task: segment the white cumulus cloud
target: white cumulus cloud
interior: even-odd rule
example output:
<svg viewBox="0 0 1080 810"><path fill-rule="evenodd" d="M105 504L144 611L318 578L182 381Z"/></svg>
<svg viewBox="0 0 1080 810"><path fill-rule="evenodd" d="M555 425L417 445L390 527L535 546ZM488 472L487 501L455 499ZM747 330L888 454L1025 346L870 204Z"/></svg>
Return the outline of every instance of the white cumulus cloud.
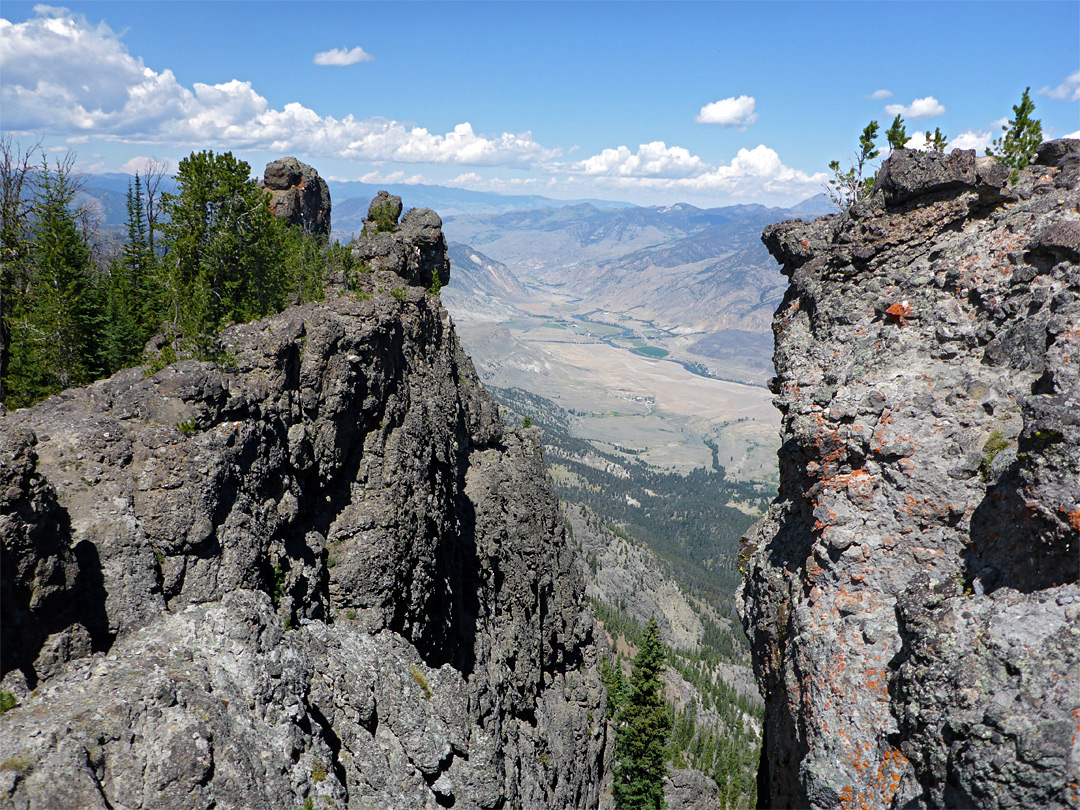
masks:
<svg viewBox="0 0 1080 810"><path fill-rule="evenodd" d="M667 147L661 142L640 146L636 154L625 147L604 150L599 154L583 161L552 166L553 170L566 172L574 176L589 175L598 185L619 190L662 192L690 195L719 195L727 198L788 203L819 193L826 178L825 172L810 174L784 165L776 151L762 144L752 149L741 148L728 164L711 165L679 147ZM669 157L678 153L678 162L662 171L657 170L661 155Z"/></svg>
<svg viewBox="0 0 1080 810"><path fill-rule="evenodd" d="M876 100L880 100L894 96L893 95L892 91L885 89L879 89L868 95L864 96L864 98Z"/></svg>
<svg viewBox="0 0 1080 810"><path fill-rule="evenodd" d="M1055 88L1044 87L1037 92L1044 95L1060 100L1080 101L1080 70L1065 78L1065 80Z"/></svg>
<svg viewBox="0 0 1080 810"><path fill-rule="evenodd" d="M934 96L928 96L924 98L915 99L910 105L893 104L885 106L885 111L890 115L900 115L908 119L920 119L938 116L946 113L946 109Z"/></svg>
<svg viewBox="0 0 1080 810"><path fill-rule="evenodd" d="M958 149L974 149L978 155L982 155L1000 131L995 129L975 130L969 129L961 132L949 139L947 150Z"/></svg>
<svg viewBox="0 0 1080 810"><path fill-rule="evenodd" d="M144 156L138 156L130 159L121 166L121 171L130 174L138 173L142 175L146 175L162 167L167 175L175 174L179 168L179 164L177 160L169 158L160 160L156 158Z"/></svg>
<svg viewBox="0 0 1080 810"><path fill-rule="evenodd" d="M737 97L729 97L703 106L695 119L696 123L711 124L717 124L727 127L734 127L740 131L743 131L758 120L758 115L755 111L756 102L754 98L746 95L741 95Z"/></svg>
<svg viewBox="0 0 1080 810"><path fill-rule="evenodd" d="M366 62L372 62L376 59L361 47L358 46L350 49L344 48L338 48L317 53L313 59L313 64L321 66L346 66Z"/></svg>
<svg viewBox="0 0 1080 810"><path fill-rule="evenodd" d="M490 191L502 193L519 193L539 184L538 177L516 177L507 179L501 178L485 178L474 172L468 172L446 181L445 185L477 191Z"/></svg>
<svg viewBox="0 0 1080 810"><path fill-rule="evenodd" d="M600 154L568 165L567 170L577 174L631 177L685 177L701 173L706 167L700 158L681 147L668 147L661 140L647 144L639 145L637 152L633 153L625 146L603 150Z"/></svg>
<svg viewBox="0 0 1080 810"><path fill-rule="evenodd" d="M530 133L477 134L468 121L443 134L389 119L323 116L295 101L274 110L249 82L236 79L215 84L195 83L189 88L179 84L171 70L157 72L129 53L118 34L103 23L92 25L82 14L37 5L35 17L23 23L0 22L0 70L4 75L0 92L4 129L19 134L57 134L76 138L83 134L115 142L300 152L310 155L358 160L496 166L532 166L559 157L559 151L538 145Z"/></svg>
<svg viewBox="0 0 1080 810"><path fill-rule="evenodd" d="M358 181L369 184L398 184L413 185L426 183L426 179L422 174L408 175L403 171L397 171L386 174L382 174L377 171L371 171L361 176Z"/></svg>

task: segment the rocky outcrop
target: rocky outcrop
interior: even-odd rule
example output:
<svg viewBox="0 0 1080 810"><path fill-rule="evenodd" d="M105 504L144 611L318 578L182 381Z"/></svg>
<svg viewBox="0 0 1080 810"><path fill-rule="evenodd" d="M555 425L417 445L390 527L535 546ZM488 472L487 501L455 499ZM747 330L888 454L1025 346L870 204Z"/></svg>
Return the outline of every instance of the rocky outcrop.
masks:
<svg viewBox="0 0 1080 810"><path fill-rule="evenodd" d="M314 168L291 157L284 157L267 164L261 185L271 193L270 208L275 215L293 225L301 226L309 233L329 237L331 230L331 200L327 184Z"/></svg>
<svg viewBox="0 0 1080 810"><path fill-rule="evenodd" d="M409 209L398 223L402 208L401 198L381 190L369 207L369 215L365 222L364 237L354 243L352 251L354 258L367 267L378 270L391 269L411 284L430 288L436 279L444 286L450 280L450 263L447 257L447 244L442 229L442 221L436 212L426 208Z"/></svg>
<svg viewBox="0 0 1080 810"><path fill-rule="evenodd" d="M961 150L948 155L899 150L882 166L871 201L811 223L789 222L767 228L762 238L792 283L774 319L777 406L783 414L780 494L763 521L745 537L748 570L738 598L767 712L758 801L766 808L1076 807L1079 754L1080 678L1080 286L1078 141L1044 143L1035 165L1013 177L1002 165Z"/></svg>
<svg viewBox="0 0 1080 810"><path fill-rule="evenodd" d="M544 474L537 436L505 427L455 337L450 319L406 260L351 278L351 292L225 331L220 363L183 361L156 371L138 367L0 418L0 532L3 543L3 683L20 704L0 717L0 806L41 808L256 808L595 807L605 754L604 708L583 584ZM412 230L402 227L389 255L412 255Z"/></svg>

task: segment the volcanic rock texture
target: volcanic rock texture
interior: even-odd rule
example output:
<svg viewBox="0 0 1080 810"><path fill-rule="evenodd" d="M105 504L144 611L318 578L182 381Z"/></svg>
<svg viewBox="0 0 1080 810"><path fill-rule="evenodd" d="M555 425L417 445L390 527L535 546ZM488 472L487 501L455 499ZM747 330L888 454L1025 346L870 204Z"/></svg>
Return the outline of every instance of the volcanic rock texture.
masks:
<svg viewBox="0 0 1080 810"><path fill-rule="evenodd" d="M746 540L749 563L739 602L767 712L759 795L762 807L866 808L1076 808L1080 740L1080 588L1077 583L1080 519L1080 141L1056 141L1041 147L1037 163L1011 179L1005 166L967 150L944 154L898 151L882 166L871 201L813 223L789 222L767 228L762 238L792 282L774 321L777 404L783 415L780 496Z"/></svg>
<svg viewBox="0 0 1080 810"><path fill-rule="evenodd" d="M604 755L603 701L583 588L546 481L536 434L506 429L463 352L437 298L404 281L418 270L383 262L382 269L350 279L351 292L226 331L221 363L184 361L152 373L139 367L0 418L0 533L3 543L3 684L20 704L0 717L0 806L23 808L429 808L595 807ZM425 227L428 264L439 264L436 214L428 210L412 216ZM388 255L415 254L391 243Z"/></svg>

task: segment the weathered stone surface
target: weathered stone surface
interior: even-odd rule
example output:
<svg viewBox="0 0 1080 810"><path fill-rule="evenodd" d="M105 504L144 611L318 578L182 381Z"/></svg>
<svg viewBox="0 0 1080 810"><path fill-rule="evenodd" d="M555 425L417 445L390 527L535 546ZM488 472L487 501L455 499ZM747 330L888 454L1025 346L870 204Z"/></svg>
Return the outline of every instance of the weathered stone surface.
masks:
<svg viewBox="0 0 1080 810"><path fill-rule="evenodd" d="M883 195L887 205L895 205L917 196L975 187L976 180L975 152L971 150L955 150L948 154L931 151L901 149L894 152L877 173L874 191Z"/></svg>
<svg viewBox="0 0 1080 810"><path fill-rule="evenodd" d="M0 805L20 807L301 807L309 797L317 807L596 807L606 747L603 701L583 584L546 481L537 436L505 428L435 297L401 283L401 266L352 278L353 291L224 332L228 363L184 361L147 376L137 368L0 418L3 488L0 519L4 553L4 686L17 693L21 705L0 717L0 748L14 765L0 769ZM438 221L419 216L409 239Z"/></svg>
<svg viewBox="0 0 1080 810"><path fill-rule="evenodd" d="M898 152L881 168L879 201L860 216L830 216L811 223L784 223L766 230L763 239L792 281L774 321L777 404L783 414L780 496L748 539L753 555L738 598L767 712L759 798L766 807L1075 807L1080 748L1074 725L1080 713L1080 570L1080 270L1071 242L1080 218L1072 159L1066 148L1055 165L1031 167L1013 182L996 166L958 153L938 158Z"/></svg>
<svg viewBox="0 0 1080 810"><path fill-rule="evenodd" d="M667 808L671 810L713 810L721 806L718 784L711 778L696 770L688 769L686 770L670 770L664 779L664 797Z"/></svg>
<svg viewBox="0 0 1080 810"><path fill-rule="evenodd" d="M1043 142L1036 150L1035 164L1043 166L1060 167L1069 156L1080 155L1080 140L1073 138L1064 138Z"/></svg>
<svg viewBox="0 0 1080 810"><path fill-rule="evenodd" d="M284 157L270 163L266 166L262 186L271 192L270 206L275 215L293 225L302 226L308 233L329 236L331 228L331 201L328 186L315 169L293 157Z"/></svg>
<svg viewBox="0 0 1080 810"><path fill-rule="evenodd" d="M0 536L3 540L0 562L0 613L3 617L4 637L0 653L3 674L15 671L21 674L14 684L32 688L40 678L49 676L60 662L90 653L90 637L85 625L90 624L103 636L102 607L91 576L93 557L92 546L71 546L71 528L67 513L58 505L56 489L38 473L37 437L26 428L0 431ZM88 565L87 574L80 569L80 555Z"/></svg>

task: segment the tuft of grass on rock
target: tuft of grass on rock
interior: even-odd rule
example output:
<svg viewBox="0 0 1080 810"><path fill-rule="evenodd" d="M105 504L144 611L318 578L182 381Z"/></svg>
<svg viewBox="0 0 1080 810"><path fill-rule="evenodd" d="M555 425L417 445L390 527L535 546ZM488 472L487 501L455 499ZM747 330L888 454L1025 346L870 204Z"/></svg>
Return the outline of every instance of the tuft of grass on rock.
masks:
<svg viewBox="0 0 1080 810"><path fill-rule="evenodd" d="M427 699L431 699L433 694L425 674L419 668L414 665L410 665L410 671L414 680L424 693Z"/></svg>

